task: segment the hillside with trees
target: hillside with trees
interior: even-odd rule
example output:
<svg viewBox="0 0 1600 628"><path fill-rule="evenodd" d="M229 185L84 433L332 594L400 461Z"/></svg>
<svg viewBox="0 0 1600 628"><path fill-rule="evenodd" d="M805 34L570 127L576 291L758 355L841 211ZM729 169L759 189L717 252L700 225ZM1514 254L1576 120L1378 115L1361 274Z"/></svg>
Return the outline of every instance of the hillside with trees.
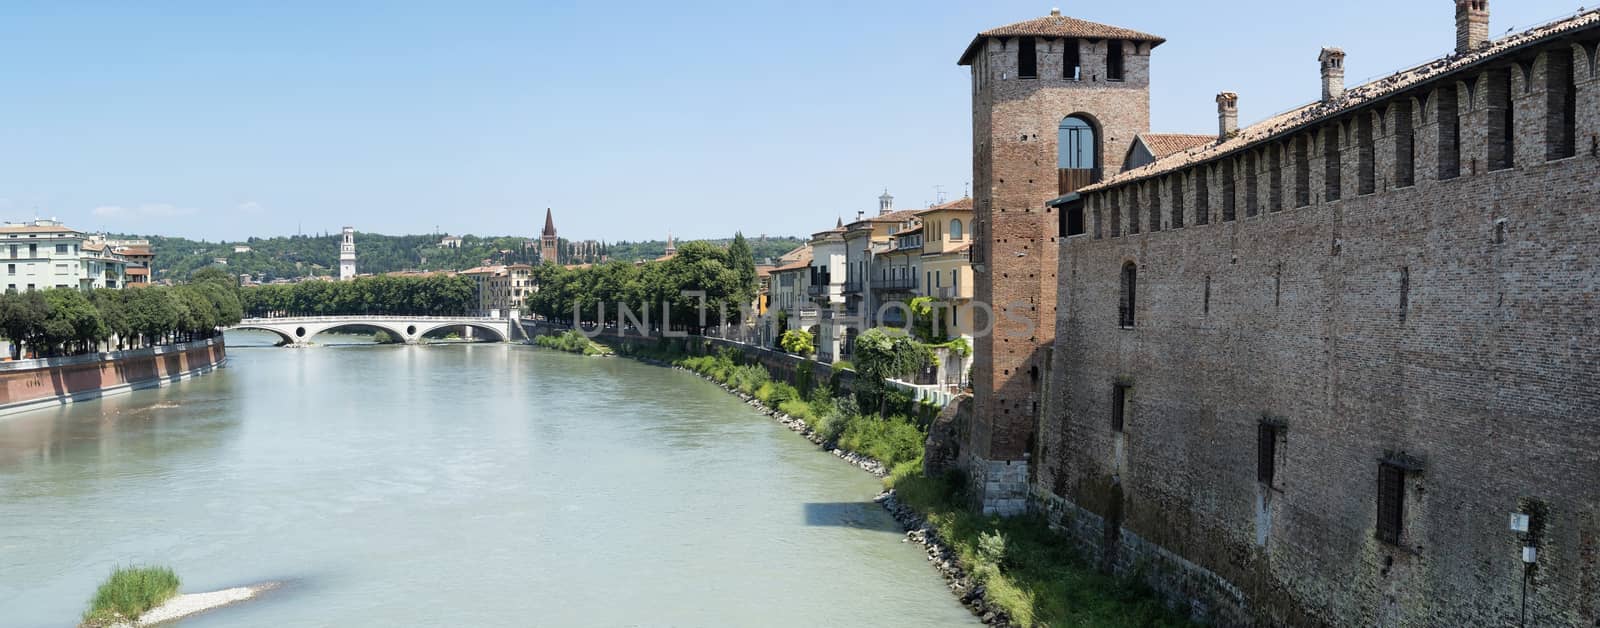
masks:
<svg viewBox="0 0 1600 628"><path fill-rule="evenodd" d="M339 234L324 234L250 239L240 242L215 242L174 237L117 235L112 238L149 239L155 257L156 280L182 281L201 268L220 266L230 275L250 274L256 281L337 275ZM359 273L380 274L404 270L459 271L485 264L532 263L538 259L538 238L463 235L459 248L438 246L443 236L435 234L394 236L356 232ZM601 243L600 251L614 261L651 261L665 254L666 241L619 242ZM775 259L804 242L798 238L754 238L747 243L755 260ZM731 245L733 238L706 240L709 245L721 248ZM563 238L558 245L564 258L569 242ZM563 264L595 261L588 259L561 259ZM235 252L237 246L248 246L249 252ZM225 260L226 266L219 265L216 260Z"/></svg>

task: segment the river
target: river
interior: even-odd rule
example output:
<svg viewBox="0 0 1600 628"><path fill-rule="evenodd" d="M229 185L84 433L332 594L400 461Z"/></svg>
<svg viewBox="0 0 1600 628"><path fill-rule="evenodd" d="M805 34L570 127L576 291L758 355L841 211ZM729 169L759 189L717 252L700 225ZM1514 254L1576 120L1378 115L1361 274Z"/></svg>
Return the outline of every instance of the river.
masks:
<svg viewBox="0 0 1600 628"><path fill-rule="evenodd" d="M879 481L818 449L715 387L689 374L621 359L596 359L513 345L242 347L263 337L231 334L228 368L170 387L0 418L0 627L74 625L98 582L118 563L172 565L189 593L274 580L286 584L261 598L182 621L181 626L915 626L978 625L872 498Z"/></svg>

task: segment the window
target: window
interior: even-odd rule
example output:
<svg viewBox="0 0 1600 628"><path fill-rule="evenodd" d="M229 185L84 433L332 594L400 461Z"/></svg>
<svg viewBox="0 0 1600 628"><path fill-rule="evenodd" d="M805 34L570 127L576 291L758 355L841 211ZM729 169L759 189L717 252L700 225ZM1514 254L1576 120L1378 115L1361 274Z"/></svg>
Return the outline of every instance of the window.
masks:
<svg viewBox="0 0 1600 628"><path fill-rule="evenodd" d="M1058 192L1063 195L1068 194L1099 180L1098 164L1099 147L1097 134L1092 124L1085 118L1075 115L1063 118L1058 128Z"/></svg>
<svg viewBox="0 0 1600 628"><path fill-rule="evenodd" d="M1358 195L1372 194L1376 191L1375 168L1375 148L1372 118L1372 114L1363 112L1358 114L1357 125L1357 135Z"/></svg>
<svg viewBox="0 0 1600 628"><path fill-rule="evenodd" d="M16 264L8 264L7 266L9 275L15 275L17 270Z"/></svg>
<svg viewBox="0 0 1600 628"><path fill-rule="evenodd" d="M1415 140L1413 112L1409 99L1403 98L1394 104L1395 118L1396 151L1395 160L1395 186L1400 187L1408 187L1415 184Z"/></svg>
<svg viewBox="0 0 1600 628"><path fill-rule="evenodd" d="M1204 279L1203 306L1203 315L1209 315L1211 296L1211 278L1208 274Z"/></svg>
<svg viewBox="0 0 1600 628"><path fill-rule="evenodd" d="M1551 51L1546 58L1546 86L1547 110L1552 113L1546 117L1547 133L1546 160L1553 160L1576 156L1576 89L1573 58L1570 50L1563 46Z"/></svg>
<svg viewBox="0 0 1600 628"><path fill-rule="evenodd" d="M1391 462L1384 462L1379 465L1378 482L1376 536L1382 542L1398 545L1402 539L1403 528L1406 469Z"/></svg>
<svg viewBox="0 0 1600 628"><path fill-rule="evenodd" d="M1114 432L1124 433L1127 415L1131 414L1129 406L1130 401L1129 386L1123 383L1114 384L1112 403L1112 428Z"/></svg>
<svg viewBox="0 0 1600 628"><path fill-rule="evenodd" d="M1492 171L1511 168L1514 164L1515 140L1515 116L1512 93L1513 85L1512 73L1510 69L1490 71L1488 81L1488 112L1487 123L1488 127L1487 148L1488 169Z"/></svg>
<svg viewBox="0 0 1600 628"><path fill-rule="evenodd" d="M1119 326L1123 328L1132 328L1135 324L1135 317L1137 282L1137 269L1135 264L1130 261L1123 265L1121 273L1121 295L1119 305Z"/></svg>
<svg viewBox="0 0 1600 628"><path fill-rule="evenodd" d="M1074 81L1081 80L1080 44L1078 39L1069 39L1064 40L1063 67L1063 78Z"/></svg>
<svg viewBox="0 0 1600 628"><path fill-rule="evenodd" d="M29 243L29 257L34 258L38 257L38 245L35 243Z"/></svg>
<svg viewBox="0 0 1600 628"><path fill-rule="evenodd" d="M1453 87L1440 88L1437 96L1438 148L1438 179L1443 180L1453 179L1460 176L1460 157L1459 153L1460 139L1457 92Z"/></svg>
<svg viewBox="0 0 1600 628"><path fill-rule="evenodd" d="M64 263L55 264L55 269L56 273L64 273L68 272L68 265Z"/></svg>
<svg viewBox="0 0 1600 628"><path fill-rule="evenodd" d="M1325 170L1325 200L1330 201L1338 201L1341 197L1341 174L1342 168L1339 143L1339 126L1336 124L1325 127L1323 134Z"/></svg>
<svg viewBox="0 0 1600 628"><path fill-rule="evenodd" d="M1037 65L1036 42L1035 38L1029 37L1019 38L1018 57L1018 72L1019 78L1029 79L1037 77Z"/></svg>
<svg viewBox="0 0 1600 628"><path fill-rule="evenodd" d="M67 244L55 244L55 253L59 255L64 254L68 254L69 248Z"/></svg>
<svg viewBox="0 0 1600 628"><path fill-rule="evenodd" d="M1196 206L1196 225L1209 225L1210 198L1209 189L1209 174L1207 166L1203 166L1195 172Z"/></svg>
<svg viewBox="0 0 1600 628"><path fill-rule="evenodd" d="M14 259L18 257L18 245L13 244L9 246L10 258Z"/></svg>
<svg viewBox="0 0 1600 628"><path fill-rule="evenodd" d="M1112 39L1107 41L1107 81L1121 81L1125 79L1124 65L1125 65L1123 41Z"/></svg>
<svg viewBox="0 0 1600 628"><path fill-rule="evenodd" d="M956 241L964 240L963 225L960 219L951 219L949 230L951 240Z"/></svg>
<svg viewBox="0 0 1600 628"><path fill-rule="evenodd" d="M1274 486L1275 481L1277 447L1282 426L1269 421L1265 420L1258 425L1258 481L1268 487Z"/></svg>

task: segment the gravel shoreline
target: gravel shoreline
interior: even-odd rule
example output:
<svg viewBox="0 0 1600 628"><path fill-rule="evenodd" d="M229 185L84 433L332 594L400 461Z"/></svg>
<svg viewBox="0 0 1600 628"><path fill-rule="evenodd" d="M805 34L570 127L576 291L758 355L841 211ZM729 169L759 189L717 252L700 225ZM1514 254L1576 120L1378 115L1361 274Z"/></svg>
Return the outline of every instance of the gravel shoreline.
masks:
<svg viewBox="0 0 1600 628"><path fill-rule="evenodd" d="M986 625L1002 627L1017 626L1004 610L988 601L986 588L976 583L961 565L958 557L920 513L913 508L898 501L893 490L885 490L873 500L889 512L907 534L901 541L915 543L923 547L930 565L944 578L951 593ZM783 413L767 406L758 399L693 371L652 359L640 361L685 371L711 382L793 431L837 457L879 478L887 477L889 469L878 460L853 452L831 446L803 420Z"/></svg>

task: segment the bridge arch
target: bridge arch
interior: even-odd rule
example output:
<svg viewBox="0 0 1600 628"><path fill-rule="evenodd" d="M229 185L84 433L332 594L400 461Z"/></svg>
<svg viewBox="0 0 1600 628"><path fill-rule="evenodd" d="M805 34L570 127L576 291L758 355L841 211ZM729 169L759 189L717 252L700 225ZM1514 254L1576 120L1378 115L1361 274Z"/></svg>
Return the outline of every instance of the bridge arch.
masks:
<svg viewBox="0 0 1600 628"><path fill-rule="evenodd" d="M297 326L295 333L299 333L300 329L304 329L307 333L297 341L301 342L310 342L314 336L333 331L352 328L361 329L375 329L384 331L400 343L410 343L415 337L406 333L404 327L398 328L394 325L371 321L349 321L316 326L304 325Z"/></svg>
<svg viewBox="0 0 1600 628"><path fill-rule="evenodd" d="M486 334L485 338L489 338L496 342L507 342L506 331L492 326L465 321L448 321L443 323L428 325L417 325L415 334L407 337L419 340L428 334L441 329L455 327L468 327L480 333Z"/></svg>
<svg viewBox="0 0 1600 628"><path fill-rule="evenodd" d="M229 329L235 331L261 331L270 333L278 337L283 345L292 344L298 341L288 333L281 329L275 327L262 325L240 325Z"/></svg>

